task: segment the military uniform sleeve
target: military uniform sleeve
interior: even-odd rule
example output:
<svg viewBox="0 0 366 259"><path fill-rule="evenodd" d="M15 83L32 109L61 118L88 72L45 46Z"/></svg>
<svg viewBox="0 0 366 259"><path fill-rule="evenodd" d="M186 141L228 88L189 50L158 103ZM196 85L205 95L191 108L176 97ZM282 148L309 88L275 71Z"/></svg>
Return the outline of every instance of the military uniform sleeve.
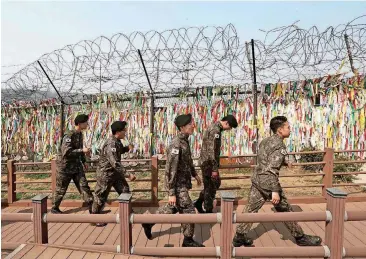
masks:
<svg viewBox="0 0 366 259"><path fill-rule="evenodd" d="M112 143L110 143L106 145L105 150L106 156L111 166L118 172L122 173L125 177L129 177L129 175L117 157L117 151L115 145Z"/></svg>
<svg viewBox="0 0 366 259"><path fill-rule="evenodd" d="M194 167L192 156L190 159L191 171L191 173L192 177L196 177L197 175L197 173L195 169L195 165Z"/></svg>
<svg viewBox="0 0 366 259"><path fill-rule="evenodd" d="M269 155L268 160L268 166L266 171L270 173L269 177L268 182L267 184L270 186L272 192L278 192L282 189L280 184L279 181L279 171L284 160L286 153L285 149L281 148L280 148L278 149L277 149Z"/></svg>
<svg viewBox="0 0 366 259"><path fill-rule="evenodd" d="M212 170L213 172L217 172L219 168L219 162L217 158L217 153L221 152L220 151L220 147L217 144L217 139L220 138L220 133L215 130L211 130L208 135L208 141L207 145L208 149L208 156L210 161L212 165Z"/></svg>
<svg viewBox="0 0 366 259"><path fill-rule="evenodd" d="M83 149L80 148L76 149L72 147L72 141L71 136L67 135L65 135L62 142L61 148L62 156L65 158L74 158L79 157L82 153L83 155Z"/></svg>
<svg viewBox="0 0 366 259"><path fill-rule="evenodd" d="M122 148L122 154L129 152L129 147L127 146L125 147L124 145Z"/></svg>
<svg viewBox="0 0 366 259"><path fill-rule="evenodd" d="M177 173L179 161L180 149L175 145L174 145L170 148L168 148L167 156L165 182L166 188L168 192L169 196L174 196L175 194L176 187Z"/></svg>

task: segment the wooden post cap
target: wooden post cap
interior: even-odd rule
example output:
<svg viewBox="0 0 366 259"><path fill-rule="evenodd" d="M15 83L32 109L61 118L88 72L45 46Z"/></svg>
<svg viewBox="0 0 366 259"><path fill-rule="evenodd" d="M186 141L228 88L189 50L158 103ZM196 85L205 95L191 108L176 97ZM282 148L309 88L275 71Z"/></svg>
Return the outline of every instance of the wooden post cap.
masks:
<svg viewBox="0 0 366 259"><path fill-rule="evenodd" d="M132 198L132 194L128 193L122 193L118 198L117 200L121 203L128 203L130 202Z"/></svg>
<svg viewBox="0 0 366 259"><path fill-rule="evenodd" d="M332 197L337 198L346 198L348 194L345 192L339 189L335 188L328 188L326 189L327 193L328 194Z"/></svg>
<svg viewBox="0 0 366 259"><path fill-rule="evenodd" d="M36 202L36 203L40 202L39 203L43 201L43 200L48 198L48 195L46 194L39 194L32 198L32 202Z"/></svg>
<svg viewBox="0 0 366 259"><path fill-rule="evenodd" d="M235 194L233 192L223 191L221 193L221 198L225 201L234 201L235 197Z"/></svg>

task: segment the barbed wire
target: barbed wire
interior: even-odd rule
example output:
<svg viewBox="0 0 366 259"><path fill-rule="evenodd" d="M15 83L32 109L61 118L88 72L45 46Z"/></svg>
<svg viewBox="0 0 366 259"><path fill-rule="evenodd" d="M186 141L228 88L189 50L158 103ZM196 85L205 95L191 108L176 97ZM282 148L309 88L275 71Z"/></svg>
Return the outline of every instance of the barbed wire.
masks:
<svg viewBox="0 0 366 259"><path fill-rule="evenodd" d="M109 38L102 36L91 41L87 39L43 55L39 60L56 87L63 97L100 93L129 93L139 91L148 91L149 88L137 50L141 51L154 91L173 91L198 87L244 85L252 82L251 70L252 54L246 50L245 42L240 40L234 25L230 24L224 27L195 27L167 30L162 32L150 31L146 33L134 32L128 35L119 33ZM314 26L306 30L300 28L295 24L264 31L264 40L255 40L256 73L259 83L269 83L308 79L329 74L351 72L344 35L348 35L354 65L360 74L365 72L366 56L366 23L364 14L346 24L328 28L323 31ZM37 62L33 62L17 72L1 84L6 93L18 99L38 100L57 96Z"/></svg>

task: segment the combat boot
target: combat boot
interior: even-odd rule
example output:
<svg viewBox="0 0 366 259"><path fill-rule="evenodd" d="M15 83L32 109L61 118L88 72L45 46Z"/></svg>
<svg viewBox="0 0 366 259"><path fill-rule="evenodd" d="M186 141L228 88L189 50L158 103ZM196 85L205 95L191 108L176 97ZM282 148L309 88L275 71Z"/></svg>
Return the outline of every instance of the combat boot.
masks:
<svg viewBox="0 0 366 259"><path fill-rule="evenodd" d="M232 243L234 247L249 246L251 246L253 244L253 240L245 235L247 234L240 234L236 233L235 235Z"/></svg>
<svg viewBox="0 0 366 259"><path fill-rule="evenodd" d="M194 200L194 205L198 212L200 213L204 213L204 211L202 207L203 203L202 199L198 198L195 202Z"/></svg>
<svg viewBox="0 0 366 259"><path fill-rule="evenodd" d="M143 229L144 227L144 232L147 238L150 240L152 239L152 235L151 231L153 226L152 224L142 224Z"/></svg>
<svg viewBox="0 0 366 259"><path fill-rule="evenodd" d="M205 247L204 245L196 241L191 237L184 237L183 244L182 242L182 247Z"/></svg>
<svg viewBox="0 0 366 259"><path fill-rule="evenodd" d="M295 238L296 242L297 245L302 246L317 246L321 245L322 239L318 236L314 236L305 234L301 237L297 238Z"/></svg>
<svg viewBox="0 0 366 259"><path fill-rule="evenodd" d="M62 214L62 210L61 212L59 208L52 207L51 209L51 213L54 214Z"/></svg>

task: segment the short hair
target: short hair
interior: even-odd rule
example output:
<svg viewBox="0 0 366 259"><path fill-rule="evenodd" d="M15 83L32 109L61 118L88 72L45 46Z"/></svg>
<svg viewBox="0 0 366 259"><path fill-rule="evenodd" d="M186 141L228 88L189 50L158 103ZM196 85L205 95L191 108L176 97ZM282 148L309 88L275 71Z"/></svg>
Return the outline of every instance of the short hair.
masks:
<svg viewBox="0 0 366 259"><path fill-rule="evenodd" d="M275 116L277 117L273 117L270 122L270 128L274 134L275 133L276 133L279 127L280 128L285 123L288 121L286 117L284 116Z"/></svg>
<svg viewBox="0 0 366 259"><path fill-rule="evenodd" d="M118 132L122 131L126 128L127 124L127 122L125 121L116 121L114 122L113 122L111 126L112 134L114 135Z"/></svg>
<svg viewBox="0 0 366 259"><path fill-rule="evenodd" d="M75 125L79 125L80 123L84 123L88 121L89 117L88 115L84 114L80 114L78 115L77 115L74 121Z"/></svg>
<svg viewBox="0 0 366 259"><path fill-rule="evenodd" d="M227 121L228 123L231 128L237 128L238 124L237 120L236 119L233 115L228 115L224 117L223 117L221 121Z"/></svg>
<svg viewBox="0 0 366 259"><path fill-rule="evenodd" d="M190 122L191 124L192 118L192 114L186 114L182 115L179 115L175 118L174 122L176 126L177 126L180 131L181 127L188 125Z"/></svg>

